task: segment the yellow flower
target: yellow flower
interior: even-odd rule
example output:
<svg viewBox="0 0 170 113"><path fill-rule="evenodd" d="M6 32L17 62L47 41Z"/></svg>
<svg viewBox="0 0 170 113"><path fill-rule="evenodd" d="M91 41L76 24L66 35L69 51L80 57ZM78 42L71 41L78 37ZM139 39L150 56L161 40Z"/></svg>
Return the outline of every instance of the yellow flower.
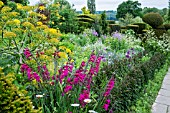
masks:
<svg viewBox="0 0 170 113"><path fill-rule="evenodd" d="M31 11L32 9L32 7L30 6L24 6L23 5L22 10L27 11Z"/></svg>
<svg viewBox="0 0 170 113"><path fill-rule="evenodd" d="M58 54L60 58L67 58L67 54L64 52L59 52Z"/></svg>
<svg viewBox="0 0 170 113"><path fill-rule="evenodd" d="M64 50L67 48L64 46L60 46L59 49Z"/></svg>
<svg viewBox="0 0 170 113"><path fill-rule="evenodd" d="M40 22L37 22L38 27L39 26L43 25L43 23L39 21Z"/></svg>
<svg viewBox="0 0 170 113"><path fill-rule="evenodd" d="M10 7L6 6L2 8L1 11L3 13L4 13L8 12L12 10Z"/></svg>
<svg viewBox="0 0 170 113"><path fill-rule="evenodd" d="M66 54L67 53L71 54L71 50L67 48L66 50Z"/></svg>
<svg viewBox="0 0 170 113"><path fill-rule="evenodd" d="M59 41L59 40L55 38L52 38L48 41L50 42L54 44L54 43L58 43Z"/></svg>
<svg viewBox="0 0 170 113"><path fill-rule="evenodd" d="M20 25L21 22L19 21L21 20L15 19L13 21L16 25Z"/></svg>
<svg viewBox="0 0 170 113"><path fill-rule="evenodd" d="M16 34L15 33L6 31L4 34L4 37L7 38L12 38L16 37Z"/></svg>
<svg viewBox="0 0 170 113"><path fill-rule="evenodd" d="M39 8L41 11L46 9L45 8L44 6L43 6L39 6Z"/></svg>
<svg viewBox="0 0 170 113"><path fill-rule="evenodd" d="M40 55L40 59L43 60L50 60L50 57L46 55Z"/></svg>
<svg viewBox="0 0 170 113"><path fill-rule="evenodd" d="M22 9L22 4L17 3L17 9L20 10Z"/></svg>
<svg viewBox="0 0 170 113"><path fill-rule="evenodd" d="M2 18L4 21L8 20L8 17L6 16L2 16Z"/></svg>
<svg viewBox="0 0 170 113"><path fill-rule="evenodd" d="M17 12L10 12L6 15L9 16L11 18L13 18L19 15L21 15Z"/></svg>
<svg viewBox="0 0 170 113"><path fill-rule="evenodd" d="M33 28L35 26L31 23L29 22L25 22L22 24L24 27Z"/></svg>
<svg viewBox="0 0 170 113"><path fill-rule="evenodd" d="M38 29L48 29L48 26L46 25L40 25L42 26L37 26Z"/></svg>
<svg viewBox="0 0 170 113"><path fill-rule="evenodd" d="M1 0L0 3L0 9L4 4Z"/></svg>
<svg viewBox="0 0 170 113"><path fill-rule="evenodd" d="M51 24L54 24L54 22L51 22Z"/></svg>
<svg viewBox="0 0 170 113"><path fill-rule="evenodd" d="M39 15L35 12L31 11L27 12L29 13L29 16L33 17L31 16L35 16Z"/></svg>

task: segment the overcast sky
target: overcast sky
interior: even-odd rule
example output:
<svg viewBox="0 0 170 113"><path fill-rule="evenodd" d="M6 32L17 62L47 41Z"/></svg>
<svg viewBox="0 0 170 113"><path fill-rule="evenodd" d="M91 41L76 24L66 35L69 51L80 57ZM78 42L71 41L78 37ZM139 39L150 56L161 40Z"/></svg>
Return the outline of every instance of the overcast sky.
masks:
<svg viewBox="0 0 170 113"><path fill-rule="evenodd" d="M120 4L124 1L128 1L126 0L95 0L96 4L96 10L100 11L105 10L116 10L119 4ZM155 7L160 9L164 8L168 8L168 0L138 0L141 5L142 9L144 7ZM77 11L80 11L83 6L87 6L86 3L87 5L87 0L67 0L72 4L74 4L74 7L72 8L76 8ZM29 0L31 5L35 4L40 0Z"/></svg>

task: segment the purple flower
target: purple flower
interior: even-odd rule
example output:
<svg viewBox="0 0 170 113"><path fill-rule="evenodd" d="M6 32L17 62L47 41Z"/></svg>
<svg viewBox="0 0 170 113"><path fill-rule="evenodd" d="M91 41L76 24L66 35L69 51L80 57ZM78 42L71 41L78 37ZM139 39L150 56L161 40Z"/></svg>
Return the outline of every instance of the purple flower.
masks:
<svg viewBox="0 0 170 113"><path fill-rule="evenodd" d="M25 48L24 50L24 54L28 60L29 58L30 60L31 55L32 57L31 53L28 48Z"/></svg>
<svg viewBox="0 0 170 113"><path fill-rule="evenodd" d="M93 29L92 33L94 36L98 36L98 33L94 30Z"/></svg>
<svg viewBox="0 0 170 113"><path fill-rule="evenodd" d="M104 104L103 107L107 112L109 105L109 104Z"/></svg>
<svg viewBox="0 0 170 113"><path fill-rule="evenodd" d="M123 39L122 38L122 34L117 32L116 32L112 35L115 39L116 38L119 40Z"/></svg>
<svg viewBox="0 0 170 113"><path fill-rule="evenodd" d="M66 85L66 87L64 89L64 93L68 93L71 89L72 91L72 86L70 85Z"/></svg>
<svg viewBox="0 0 170 113"><path fill-rule="evenodd" d="M106 88L106 90L104 94L105 97L109 96L110 93L114 86L114 78L111 78Z"/></svg>

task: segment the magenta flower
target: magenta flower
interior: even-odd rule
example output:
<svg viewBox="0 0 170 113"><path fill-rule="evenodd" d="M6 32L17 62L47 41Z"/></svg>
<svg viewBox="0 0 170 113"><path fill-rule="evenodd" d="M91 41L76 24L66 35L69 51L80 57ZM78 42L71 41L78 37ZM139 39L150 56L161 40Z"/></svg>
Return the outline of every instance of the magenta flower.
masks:
<svg viewBox="0 0 170 113"><path fill-rule="evenodd" d="M88 90L83 90L83 93L79 95L79 100L80 104L84 107L86 103L84 101L85 99L89 99L89 94L90 94Z"/></svg>
<svg viewBox="0 0 170 113"><path fill-rule="evenodd" d="M68 93L71 89L72 91L72 86L70 85L66 85L66 87L64 89L64 93Z"/></svg>
<svg viewBox="0 0 170 113"><path fill-rule="evenodd" d="M25 48L24 50L24 54L28 60L29 58L30 60L31 55L32 57L30 50L27 48Z"/></svg>
<svg viewBox="0 0 170 113"><path fill-rule="evenodd" d="M109 105L109 104L104 104L103 107L107 112Z"/></svg>
<svg viewBox="0 0 170 113"><path fill-rule="evenodd" d="M35 72L33 72L33 75L37 82L40 82L40 76Z"/></svg>
<svg viewBox="0 0 170 113"><path fill-rule="evenodd" d="M111 78L107 86L106 90L104 94L105 97L109 96L110 93L114 86L114 78Z"/></svg>

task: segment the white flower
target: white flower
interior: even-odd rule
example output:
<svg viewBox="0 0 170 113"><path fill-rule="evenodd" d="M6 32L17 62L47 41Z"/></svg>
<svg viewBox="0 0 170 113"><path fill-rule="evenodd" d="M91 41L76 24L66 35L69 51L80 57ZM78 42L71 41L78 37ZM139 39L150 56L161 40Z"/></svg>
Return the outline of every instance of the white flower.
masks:
<svg viewBox="0 0 170 113"><path fill-rule="evenodd" d="M89 113L97 113L97 112L93 110L89 110Z"/></svg>
<svg viewBox="0 0 170 113"><path fill-rule="evenodd" d="M36 95L37 98L39 98L43 97L43 95Z"/></svg>
<svg viewBox="0 0 170 113"><path fill-rule="evenodd" d="M89 103L93 100L89 99L84 99L85 104L86 103Z"/></svg>
<svg viewBox="0 0 170 113"><path fill-rule="evenodd" d="M71 104L71 106L77 107L81 104Z"/></svg>

